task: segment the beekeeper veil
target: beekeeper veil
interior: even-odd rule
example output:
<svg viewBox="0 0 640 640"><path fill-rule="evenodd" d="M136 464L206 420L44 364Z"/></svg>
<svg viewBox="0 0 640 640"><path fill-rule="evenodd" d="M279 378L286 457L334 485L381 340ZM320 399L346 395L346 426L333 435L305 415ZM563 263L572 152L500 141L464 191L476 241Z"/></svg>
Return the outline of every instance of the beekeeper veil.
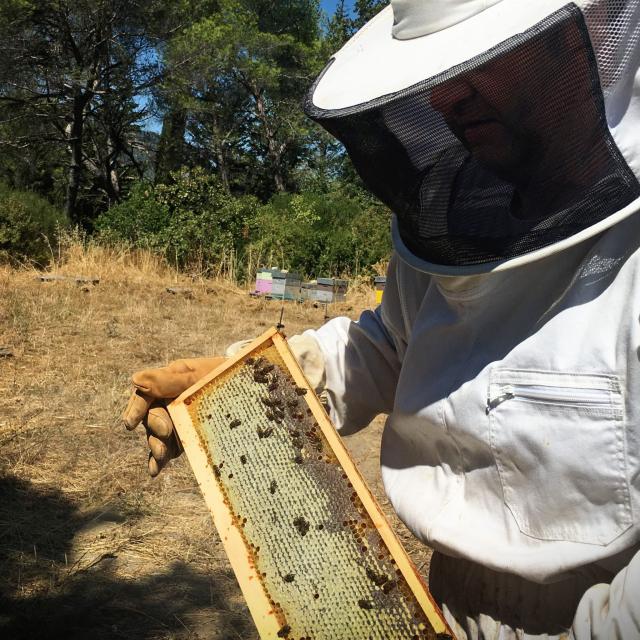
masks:
<svg viewBox="0 0 640 640"><path fill-rule="evenodd" d="M579 0L569 3L556 0L395 0L363 28L333 57L306 97L306 112L343 143L367 187L393 210L395 241L439 270L477 272L514 265L548 254L594 235L640 209L640 0Z"/></svg>

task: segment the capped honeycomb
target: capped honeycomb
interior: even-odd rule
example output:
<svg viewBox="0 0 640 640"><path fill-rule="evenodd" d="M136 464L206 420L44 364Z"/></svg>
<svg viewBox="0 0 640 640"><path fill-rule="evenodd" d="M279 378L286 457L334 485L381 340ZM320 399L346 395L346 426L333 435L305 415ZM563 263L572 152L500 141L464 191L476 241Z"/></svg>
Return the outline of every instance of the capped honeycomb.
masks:
<svg viewBox="0 0 640 640"><path fill-rule="evenodd" d="M451 633L426 588L360 476L318 400L308 386L283 337L274 328L177 399L169 408L180 438L210 510L261 637L309 640L374 640L441 638Z"/></svg>

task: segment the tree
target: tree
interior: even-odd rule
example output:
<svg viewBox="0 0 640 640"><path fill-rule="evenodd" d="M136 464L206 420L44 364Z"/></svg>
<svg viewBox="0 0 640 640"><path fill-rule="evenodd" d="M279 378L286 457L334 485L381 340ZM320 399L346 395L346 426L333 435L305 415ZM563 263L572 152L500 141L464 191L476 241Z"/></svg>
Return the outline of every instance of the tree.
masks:
<svg viewBox="0 0 640 640"><path fill-rule="evenodd" d="M354 12L355 16L353 22L353 30L356 31L361 28L388 4L388 0L355 0L354 5Z"/></svg>
<svg viewBox="0 0 640 640"><path fill-rule="evenodd" d="M97 181L89 181L89 188L97 188L111 201L120 197L121 172L123 168L135 166L133 148L137 122L142 116L133 99L157 79L158 64L150 54L154 43L148 28L155 2L141 3L124 0L43 0L37 3L24 0L8 0L0 9L0 36L9 50L8 63L0 65L0 111L3 123L22 123L25 127L1 129L0 147L28 149L42 144L65 149L64 209L73 220L82 219L78 200L88 170Z"/></svg>
<svg viewBox="0 0 640 640"><path fill-rule="evenodd" d="M280 4L255 0L225 0L220 3L220 11L194 25L172 43L168 53L168 64L176 83L174 90L189 111L190 130L199 146L210 149L213 165L229 189L234 182L265 197L274 192L283 192L292 187L293 168L308 148L309 124L304 118L300 106L301 98L318 68L318 6L315 0L289 0ZM239 170L235 178L231 175L234 163Z"/></svg>
<svg viewBox="0 0 640 640"><path fill-rule="evenodd" d="M329 19L327 24L325 41L329 50L329 55L338 50L346 43L353 34L353 20L350 16L349 12L346 7L346 0L340 0L333 15Z"/></svg>

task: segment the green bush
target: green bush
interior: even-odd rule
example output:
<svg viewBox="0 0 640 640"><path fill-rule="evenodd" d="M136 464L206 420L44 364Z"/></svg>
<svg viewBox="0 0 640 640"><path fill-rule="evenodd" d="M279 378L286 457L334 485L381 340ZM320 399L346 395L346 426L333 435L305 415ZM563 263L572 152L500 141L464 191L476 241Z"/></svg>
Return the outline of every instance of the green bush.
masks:
<svg viewBox="0 0 640 640"><path fill-rule="evenodd" d="M0 183L0 260L9 261L19 261L30 260L42 266L47 264L51 258L51 246L55 246L56 238L60 229L68 225L68 221L64 213L54 207L42 197L34 193L12 190Z"/></svg>
<svg viewBox="0 0 640 640"><path fill-rule="evenodd" d="M200 265L218 266L230 254L240 255L247 241L249 221L254 217L258 208L258 201L250 196L235 197L225 192L216 176L207 174L201 169L179 171L174 174L171 184L154 185L139 183L133 187L127 200L112 207L97 219L96 226L100 238L107 241L125 242L134 247L151 249L163 253L169 261L181 267L187 267L196 262Z"/></svg>
<svg viewBox="0 0 640 640"><path fill-rule="evenodd" d="M365 193L336 189L323 193L279 194L262 206L253 196L234 196L225 192L216 176L195 168L174 173L171 184L152 185L141 182L133 186L127 200L112 207L98 218L96 225L100 239L126 243L134 247L151 249L163 253L170 262L180 267L189 267L195 262L204 271L219 271L232 255L234 277L252 279L258 266L277 266L297 271L307 277L373 274L371 266L390 255L389 211Z"/></svg>
<svg viewBox="0 0 640 640"><path fill-rule="evenodd" d="M327 193L284 194L274 197L268 204L263 206L252 225L252 253L261 257L263 264L276 265L300 272L308 277L373 274L372 266L381 260L388 258L391 251L389 210L365 195L346 194L338 189Z"/></svg>

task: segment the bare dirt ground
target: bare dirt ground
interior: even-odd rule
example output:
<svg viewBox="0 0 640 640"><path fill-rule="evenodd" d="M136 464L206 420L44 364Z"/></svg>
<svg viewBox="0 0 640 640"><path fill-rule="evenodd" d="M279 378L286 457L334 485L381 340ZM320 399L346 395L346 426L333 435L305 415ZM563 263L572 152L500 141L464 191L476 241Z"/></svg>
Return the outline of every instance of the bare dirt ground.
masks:
<svg viewBox="0 0 640 640"><path fill-rule="evenodd" d="M128 396L128 379L133 370L162 365L175 358L220 354L230 342L257 335L278 321L281 303L252 299L244 292L222 282L179 278L150 258L110 254L78 248L59 272L101 276L98 286L84 286L69 282L37 282L34 271L0 268L0 347L10 347L13 356L0 356L0 638L63 638L212 639L257 638L254 626L186 460L178 459L154 481L146 475L146 450L142 431L127 433L118 419ZM380 416L368 429L344 440L421 572L428 572L429 552L396 520L381 490L378 467L379 441L383 422ZM325 308L288 303L284 314L285 332L289 335L323 323ZM345 303L328 306L328 314L356 317L363 308L374 305L372 290L362 290ZM191 287L192 297L165 292L167 285Z"/></svg>

